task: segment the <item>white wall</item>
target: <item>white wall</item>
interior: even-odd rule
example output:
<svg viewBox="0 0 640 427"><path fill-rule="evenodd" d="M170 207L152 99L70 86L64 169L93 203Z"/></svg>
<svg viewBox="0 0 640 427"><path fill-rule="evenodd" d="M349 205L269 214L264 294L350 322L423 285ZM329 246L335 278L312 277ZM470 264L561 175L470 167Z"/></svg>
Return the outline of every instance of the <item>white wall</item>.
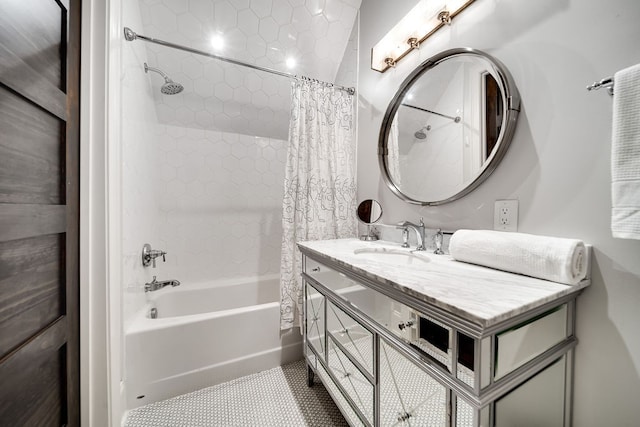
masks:
<svg viewBox="0 0 640 427"><path fill-rule="evenodd" d="M637 331L640 319L640 241L612 239L610 231L610 144L612 99L605 91L586 92L585 85L611 75L620 69L640 62L640 4L637 0L529 1L523 0L477 1L453 20L452 26L441 30L400 62L397 67L383 74L370 70L370 48L407 12L416 4L416 0L369 0L362 3L360 25L358 176L359 199L374 198L380 201L384 210L382 221L388 224L407 219L415 221L422 215L428 227L457 228L492 228L493 204L496 199L518 199L520 203L519 231L547 235L580 238L595 246L592 286L578 299L577 334L580 341L576 354L574 421L575 426L633 426L640 418L640 335ZM496 56L511 70L522 97L522 110L513 142L503 162L490 178L471 194L458 201L438 207L421 207L404 203L388 190L380 177L376 154L379 128L388 103L403 80L415 66L439 51L462 46L478 48Z"/></svg>
<svg viewBox="0 0 640 427"><path fill-rule="evenodd" d="M128 42L122 39L121 111L121 131L120 142L122 161L121 165L122 231L122 270L123 302L123 322L125 331L133 317L145 304L144 283L151 280L153 269L142 267L141 256L143 244L150 243L153 249L160 249L157 235L158 209L154 188L159 184L157 164L159 149L154 132L157 127L157 118L149 74L144 73L144 64L147 60L145 44L141 42ZM123 1L122 25L133 28L140 28L142 23L138 1Z"/></svg>

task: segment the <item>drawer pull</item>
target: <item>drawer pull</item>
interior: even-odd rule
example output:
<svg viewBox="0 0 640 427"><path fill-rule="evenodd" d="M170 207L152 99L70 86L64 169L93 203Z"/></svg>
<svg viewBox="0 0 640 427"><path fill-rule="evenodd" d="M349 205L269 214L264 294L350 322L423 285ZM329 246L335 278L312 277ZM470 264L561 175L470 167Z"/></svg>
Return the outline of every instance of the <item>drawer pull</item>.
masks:
<svg viewBox="0 0 640 427"><path fill-rule="evenodd" d="M408 327L411 327L414 323L414 321L406 321L408 322L403 322L398 324L398 328L401 330L403 330Z"/></svg>
<svg viewBox="0 0 640 427"><path fill-rule="evenodd" d="M396 419L400 422L403 422L408 420L408 419L412 417L412 414L408 413L409 412L406 412L402 413L398 413L398 418Z"/></svg>
<svg viewBox="0 0 640 427"><path fill-rule="evenodd" d="M316 267L311 270L313 272L318 272L320 271L320 267Z"/></svg>

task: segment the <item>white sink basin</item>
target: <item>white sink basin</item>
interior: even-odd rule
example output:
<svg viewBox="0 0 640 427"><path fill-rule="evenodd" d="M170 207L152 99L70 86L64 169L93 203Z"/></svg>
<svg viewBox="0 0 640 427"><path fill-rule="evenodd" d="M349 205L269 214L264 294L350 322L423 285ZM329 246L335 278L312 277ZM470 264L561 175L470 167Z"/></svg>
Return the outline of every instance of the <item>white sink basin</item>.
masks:
<svg viewBox="0 0 640 427"><path fill-rule="evenodd" d="M361 248L354 250L354 254L361 258L387 264L398 266L413 266L420 267L424 266L430 262L429 258L426 254L419 252L411 251L404 249L382 248Z"/></svg>

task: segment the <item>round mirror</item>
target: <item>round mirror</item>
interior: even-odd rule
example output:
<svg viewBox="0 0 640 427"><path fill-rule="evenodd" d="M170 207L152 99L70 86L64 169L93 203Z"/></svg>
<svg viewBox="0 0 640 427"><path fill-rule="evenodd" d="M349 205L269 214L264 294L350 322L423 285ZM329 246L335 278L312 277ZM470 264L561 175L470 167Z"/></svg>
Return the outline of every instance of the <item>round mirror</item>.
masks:
<svg viewBox="0 0 640 427"><path fill-rule="evenodd" d="M382 214L382 209L380 204L378 201L371 199L367 199L360 203L357 209L357 215L359 220L364 223L368 225L372 224L376 222L381 218Z"/></svg>
<svg viewBox="0 0 640 427"><path fill-rule="evenodd" d="M361 240L373 241L378 239L371 227L371 225L379 220L382 215L382 209L380 203L377 201L372 199L368 199L361 202L358 207L356 212L359 220L367 225L367 233L360 236Z"/></svg>
<svg viewBox="0 0 640 427"><path fill-rule="evenodd" d="M438 205L458 199L472 191L493 172L504 155L513 136L520 105L520 98L512 78L502 63L484 52L468 48L459 48L441 52L423 63L407 77L390 103L383 120L379 140L379 162L384 180L393 193L405 201L422 205Z"/></svg>

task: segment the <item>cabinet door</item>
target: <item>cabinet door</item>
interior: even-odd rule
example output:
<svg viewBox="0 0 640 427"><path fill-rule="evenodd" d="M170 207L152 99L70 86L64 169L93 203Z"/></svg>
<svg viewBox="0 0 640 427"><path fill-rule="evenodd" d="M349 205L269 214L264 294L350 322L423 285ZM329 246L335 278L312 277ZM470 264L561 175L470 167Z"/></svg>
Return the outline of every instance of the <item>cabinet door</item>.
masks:
<svg viewBox="0 0 640 427"><path fill-rule="evenodd" d="M565 426L566 390L566 355L558 360L541 372L496 401L495 406L495 427L502 427L516 426L521 427L535 427L539 426L550 427L560 427Z"/></svg>
<svg viewBox="0 0 640 427"><path fill-rule="evenodd" d="M447 400L447 389L411 361L407 359L385 340L381 338L380 345L380 421L380 426L430 426L437 427L446 426L448 421Z"/></svg>
<svg viewBox="0 0 640 427"><path fill-rule="evenodd" d="M321 294L312 286L306 283L305 313L306 335L309 346L313 348L323 361L324 360L325 350L325 297Z"/></svg>
<svg viewBox="0 0 640 427"><path fill-rule="evenodd" d="M323 364L317 363L317 373L325 387L331 396L345 418L348 421L349 425L354 427L365 426L357 413L353 409L350 404L344 396L343 393L334 382L322 365Z"/></svg>

